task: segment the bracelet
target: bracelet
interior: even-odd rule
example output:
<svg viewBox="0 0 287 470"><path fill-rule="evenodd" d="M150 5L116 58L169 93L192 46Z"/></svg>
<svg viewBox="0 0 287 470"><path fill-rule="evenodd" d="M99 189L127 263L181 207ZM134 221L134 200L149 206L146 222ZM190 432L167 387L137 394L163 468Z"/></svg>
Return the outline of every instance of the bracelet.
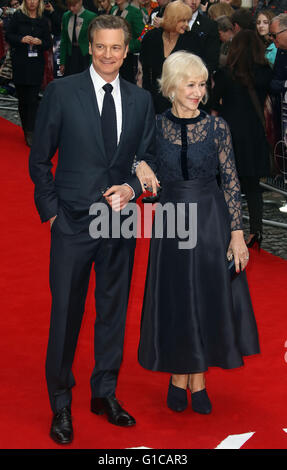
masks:
<svg viewBox="0 0 287 470"><path fill-rule="evenodd" d="M135 161L132 166L132 172L133 174L136 173L137 166L142 162L141 160L139 161Z"/></svg>

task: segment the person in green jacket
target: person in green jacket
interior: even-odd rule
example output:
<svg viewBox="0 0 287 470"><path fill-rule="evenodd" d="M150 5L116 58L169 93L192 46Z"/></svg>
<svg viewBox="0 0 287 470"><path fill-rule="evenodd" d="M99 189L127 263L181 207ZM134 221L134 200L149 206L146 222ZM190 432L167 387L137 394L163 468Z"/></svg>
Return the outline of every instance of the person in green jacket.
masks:
<svg viewBox="0 0 287 470"><path fill-rule="evenodd" d="M83 71L90 65L90 61L88 37L88 27L92 19L97 16L94 12L84 9L82 0L67 0L68 11L65 12L62 19L62 25L60 49L60 71L62 75L69 75Z"/></svg>
<svg viewBox="0 0 287 470"><path fill-rule="evenodd" d="M139 8L129 4L126 0L115 0L115 4L111 11L111 15L120 16L126 20L129 23L132 37L129 43L129 51L125 60L120 70L120 75L125 79L135 84L137 70L138 56L136 55L140 52L141 44L138 38L139 38L145 26L145 24L142 12Z"/></svg>

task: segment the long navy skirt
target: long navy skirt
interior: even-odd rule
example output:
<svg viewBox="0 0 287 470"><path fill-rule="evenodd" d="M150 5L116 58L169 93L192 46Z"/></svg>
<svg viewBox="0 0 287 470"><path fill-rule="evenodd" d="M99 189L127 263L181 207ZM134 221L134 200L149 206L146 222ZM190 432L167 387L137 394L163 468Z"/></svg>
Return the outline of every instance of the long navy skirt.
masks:
<svg viewBox="0 0 287 470"><path fill-rule="evenodd" d="M228 369L243 366L243 356L259 353L258 333L245 272L241 272L235 279L231 280L226 255L230 240L230 217L223 193L216 180L209 178L170 183L162 189L159 206L156 210L151 241L142 313L140 339L138 353L139 363L146 369L177 374L197 373L206 371L210 365ZM167 203L173 203L176 210L178 203L185 203L186 228L196 228L196 242L193 248L180 248L176 229L174 237L169 237L171 233L168 218L168 212L163 211L163 237L159 234L157 212ZM187 207L196 207L197 217L191 217ZM191 202L197 206L190 206Z"/></svg>

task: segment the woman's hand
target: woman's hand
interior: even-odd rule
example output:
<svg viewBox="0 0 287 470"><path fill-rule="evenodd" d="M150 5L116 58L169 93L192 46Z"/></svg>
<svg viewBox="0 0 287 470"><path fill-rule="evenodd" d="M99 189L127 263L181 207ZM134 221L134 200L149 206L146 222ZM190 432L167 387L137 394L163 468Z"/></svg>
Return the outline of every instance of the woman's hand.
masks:
<svg viewBox="0 0 287 470"><path fill-rule="evenodd" d="M33 37L32 40L31 44L34 45L40 45L42 44L42 40L36 37Z"/></svg>
<svg viewBox="0 0 287 470"><path fill-rule="evenodd" d="M160 28L163 22L163 18L162 18L156 16L153 21L153 26L157 27L155 28Z"/></svg>
<svg viewBox="0 0 287 470"><path fill-rule="evenodd" d="M236 272L240 272L240 268L243 271L246 267L248 263L249 258L249 254L248 249L245 242L243 232L242 230L236 230L231 233L231 240L228 248L227 255L227 259L230 260L234 257Z"/></svg>
<svg viewBox="0 0 287 470"><path fill-rule="evenodd" d="M21 42L24 43L28 44L32 44L33 37L28 35L23 37L22 36Z"/></svg>
<svg viewBox="0 0 287 470"><path fill-rule="evenodd" d="M137 165L136 170L136 174L141 184L142 190L144 193L147 189L148 188L152 188L153 195L157 195L157 190L160 186L159 182L153 171L145 161L142 161Z"/></svg>
<svg viewBox="0 0 287 470"><path fill-rule="evenodd" d="M21 42L24 43L31 45L40 45L42 44L42 40L36 37L33 37L28 35L23 37L22 36Z"/></svg>

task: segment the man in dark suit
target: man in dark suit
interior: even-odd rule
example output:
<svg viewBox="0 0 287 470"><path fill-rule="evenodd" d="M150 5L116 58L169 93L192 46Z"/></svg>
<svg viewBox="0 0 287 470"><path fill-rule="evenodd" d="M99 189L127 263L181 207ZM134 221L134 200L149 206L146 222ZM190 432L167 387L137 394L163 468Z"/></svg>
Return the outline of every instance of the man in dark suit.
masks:
<svg viewBox="0 0 287 470"><path fill-rule="evenodd" d="M202 52L202 57L204 60L209 71L210 77L217 70L219 62L220 44L220 40L217 23L209 18L208 16L201 11L200 6L201 0L184 0L187 5L191 8L193 14L189 24L192 40L196 40L201 44Z"/></svg>
<svg viewBox="0 0 287 470"><path fill-rule="evenodd" d="M283 109L286 109L287 101L287 55L287 13L281 13L272 19L270 26L270 35L277 49L276 57L273 69L273 77L270 86L270 90L272 95L273 109L273 116L274 128L276 131L275 142L286 139L287 129L286 120L281 117L285 114Z"/></svg>
<svg viewBox="0 0 287 470"><path fill-rule="evenodd" d="M286 92L287 84L287 14L283 13L272 19L270 26L270 35L273 40L275 45L277 48L277 53L274 65L273 72L273 78L271 84L271 89L274 94L280 94Z"/></svg>
<svg viewBox="0 0 287 470"><path fill-rule="evenodd" d="M125 323L136 238L104 236L97 238L90 235L93 218L90 214L103 207L107 208L109 221L117 211L123 217L121 210L142 192L140 182L132 172L132 165L135 158L146 161L152 166L154 156L155 134L155 121L151 97L148 92L119 78L119 70L127 53L130 34L126 21L112 15L102 15L92 20L89 30L90 52L92 56L92 66L84 72L54 81L48 85L39 109L34 140L30 156L30 173L35 186L35 202L42 222L50 221L51 229L50 281L52 297L51 321L46 363L46 376L51 407L54 414L50 434L55 441L62 444L71 442L73 438L71 414L71 389L75 383L71 370L83 313L92 264L96 273L96 317L94 335L95 366L91 378L91 411L97 414L105 414L111 423L121 426L131 426L135 424L134 418L120 406L115 395L118 373L122 359ZM51 160L58 148L58 163L54 180L51 170ZM117 200L112 210L113 198Z"/></svg>

